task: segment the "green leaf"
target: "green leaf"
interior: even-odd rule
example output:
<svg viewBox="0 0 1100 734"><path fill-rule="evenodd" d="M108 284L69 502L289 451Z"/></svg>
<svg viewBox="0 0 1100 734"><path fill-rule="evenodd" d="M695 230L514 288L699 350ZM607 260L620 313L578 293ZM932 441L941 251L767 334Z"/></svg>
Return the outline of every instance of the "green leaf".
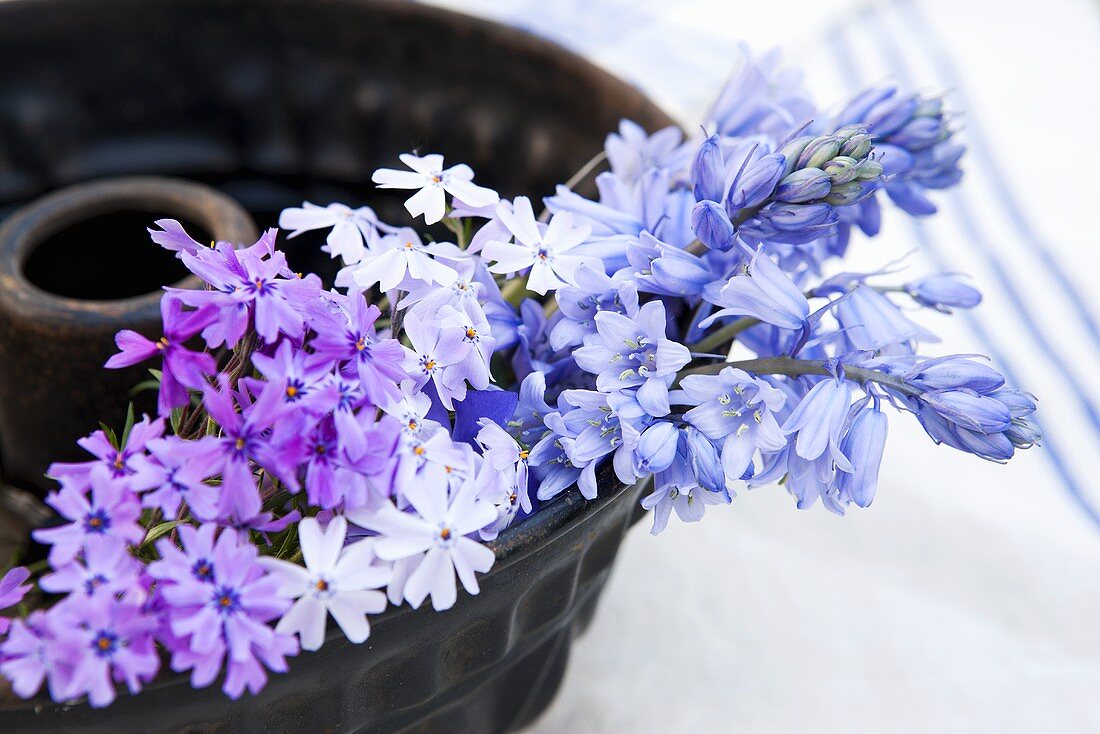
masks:
<svg viewBox="0 0 1100 734"><path fill-rule="evenodd" d="M172 521L164 522L150 528L141 544L142 546L150 544L160 538L169 533L175 528L185 523L183 520L174 520Z"/></svg>
<svg viewBox="0 0 1100 734"><path fill-rule="evenodd" d="M134 424L135 420L134 406L132 400L128 405L125 423L123 431L121 443L125 445L127 441Z"/></svg>

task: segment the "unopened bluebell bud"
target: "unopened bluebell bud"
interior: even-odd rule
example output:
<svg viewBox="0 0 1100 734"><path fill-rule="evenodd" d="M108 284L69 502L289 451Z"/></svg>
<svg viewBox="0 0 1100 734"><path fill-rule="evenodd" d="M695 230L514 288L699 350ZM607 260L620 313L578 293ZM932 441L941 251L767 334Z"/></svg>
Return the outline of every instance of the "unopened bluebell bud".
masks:
<svg viewBox="0 0 1100 734"><path fill-rule="evenodd" d="M873 107L861 122L870 130L882 137L888 137L892 135L911 119L918 106L918 99L914 96L895 96L884 100Z"/></svg>
<svg viewBox="0 0 1100 734"><path fill-rule="evenodd" d="M847 206L856 203L864 198L874 190L874 186L870 184L858 181L853 181L848 183L835 186L832 187L828 195L824 197L824 202L833 206Z"/></svg>
<svg viewBox="0 0 1100 734"><path fill-rule="evenodd" d="M708 200L713 201L721 201L725 190L725 178L726 172L724 160L717 135L712 135L701 144L694 157L691 170L691 176L693 187L693 191L696 201Z"/></svg>
<svg viewBox="0 0 1100 734"><path fill-rule="evenodd" d="M854 180L860 175L861 169L861 163L854 158L849 156L838 155L824 165L823 170L827 173L834 184L843 184Z"/></svg>
<svg viewBox="0 0 1100 734"><path fill-rule="evenodd" d="M791 204L776 202L765 206L760 212L761 218L767 220L776 230L791 232L827 225L836 221L837 217L833 207L823 203L807 204Z"/></svg>
<svg viewBox="0 0 1100 734"><path fill-rule="evenodd" d="M811 141L801 153L797 162L796 169L809 168L820 168L839 153L841 141L833 136L821 136Z"/></svg>
<svg viewBox="0 0 1100 734"><path fill-rule="evenodd" d="M726 251L733 246L735 238L735 228L723 207L715 202L705 200L697 203L692 212L691 223L693 231L697 238L713 250Z"/></svg>
<svg viewBox="0 0 1100 734"><path fill-rule="evenodd" d="M945 139L949 134L944 125L942 119L934 117L916 117L909 122L891 136L891 142L896 145L914 151L926 149Z"/></svg>
<svg viewBox="0 0 1100 734"><path fill-rule="evenodd" d="M828 195L832 184L830 176L823 170L816 168L808 168L795 171L782 179L775 191L775 200L793 203L804 203L817 200Z"/></svg>
<svg viewBox="0 0 1100 734"><path fill-rule="evenodd" d="M952 357L952 358L933 360L926 366L918 365L919 372L907 374L907 381L924 389L933 390L967 389L984 394L991 393L1005 384L1005 378L1001 373L987 363L964 357Z"/></svg>
<svg viewBox="0 0 1100 734"><path fill-rule="evenodd" d="M981 302L983 296L977 289L961 281L960 276L953 274L935 274L907 283L904 287L907 293L919 303L927 307L945 311L950 308L973 308Z"/></svg>
<svg viewBox="0 0 1100 734"><path fill-rule="evenodd" d="M885 415L877 409L867 408L860 412L853 421L848 433L844 436L841 447L842 453L849 458L854 469L853 473L838 473L838 489L861 508L871 505L877 487L878 477L888 431L888 421Z"/></svg>
<svg viewBox="0 0 1100 734"><path fill-rule="evenodd" d="M958 426L984 434L1000 433L1010 426L1012 418L1007 407L1001 402L991 397L962 389L927 392L920 398L937 413Z"/></svg>
<svg viewBox="0 0 1100 734"><path fill-rule="evenodd" d="M861 133L852 136L842 143L839 153L856 159L861 159L867 156L873 148L873 141L872 136L866 133Z"/></svg>
<svg viewBox="0 0 1100 734"><path fill-rule="evenodd" d="M758 206L769 198L785 172L785 159L782 154L774 153L764 156L754 163L750 164L735 179L728 192L726 204L729 211L734 212L740 209Z"/></svg>

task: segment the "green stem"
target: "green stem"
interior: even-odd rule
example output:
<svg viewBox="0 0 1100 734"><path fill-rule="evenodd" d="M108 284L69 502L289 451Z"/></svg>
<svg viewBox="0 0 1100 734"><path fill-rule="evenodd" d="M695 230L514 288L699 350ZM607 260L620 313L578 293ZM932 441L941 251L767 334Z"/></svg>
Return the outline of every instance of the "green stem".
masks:
<svg viewBox="0 0 1100 734"><path fill-rule="evenodd" d="M731 367L758 374L784 375L794 377L805 375L830 375L823 362L815 360L804 360L787 357L774 357L730 362L719 362L683 371L679 374L677 381L688 375L697 374L712 375L717 374L727 367ZM849 366L844 366L845 377L862 385L873 382L910 397L920 397L922 391L895 377L879 371Z"/></svg>
<svg viewBox="0 0 1100 734"><path fill-rule="evenodd" d="M744 317L729 323L697 342L687 346L691 352L711 352L727 342L731 342L738 334L747 329L761 323L757 318Z"/></svg>

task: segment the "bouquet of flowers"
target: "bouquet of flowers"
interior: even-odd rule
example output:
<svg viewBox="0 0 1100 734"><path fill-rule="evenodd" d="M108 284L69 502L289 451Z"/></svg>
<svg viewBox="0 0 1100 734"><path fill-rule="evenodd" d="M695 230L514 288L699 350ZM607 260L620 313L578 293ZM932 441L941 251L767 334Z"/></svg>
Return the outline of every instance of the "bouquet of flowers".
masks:
<svg viewBox="0 0 1100 734"><path fill-rule="evenodd" d="M457 583L472 595L495 559L486 542L565 492L598 495L597 468L609 463L620 483L652 482L643 500L657 535L671 519L699 522L708 506L730 504L738 488L781 483L803 509L819 503L835 513L872 504L887 433L887 409L911 414L935 442L997 462L1039 441L1034 400L976 355L929 356L921 349L936 338L904 313L914 307L946 311L978 305L980 293L953 273L892 281L893 268L863 274L838 270L855 230L874 237L887 201L916 217L935 212L927 192L956 184L963 151L940 100L881 86L860 93L833 115L818 111L795 74L770 56L745 62L723 90L698 135L670 128L650 134L625 120L590 164L540 203L520 194L509 200L474 182L474 171L435 154L399 156L405 168L374 171L379 187L413 191L404 207L431 230L380 221L371 207L305 204L283 211L279 224L290 235L327 229L326 251L343 264L332 289L289 268L274 228L250 246L196 243L176 221L160 220L150 235L206 284L204 290L165 289L161 338L122 331L108 369L150 361L158 415L129 419L118 433L105 426L79 442L92 458L50 467L59 487L47 499L63 521L33 534L50 552L36 568L14 567L0 581L0 607L15 610L0 622L0 672L24 698L47 686L52 698L110 705L120 682L136 693L166 665L202 688L220 679L228 697L257 691L299 651L320 648L330 616L352 643L368 639L370 615L400 604L446 610L457 602ZM605 165L593 200L572 190Z"/></svg>

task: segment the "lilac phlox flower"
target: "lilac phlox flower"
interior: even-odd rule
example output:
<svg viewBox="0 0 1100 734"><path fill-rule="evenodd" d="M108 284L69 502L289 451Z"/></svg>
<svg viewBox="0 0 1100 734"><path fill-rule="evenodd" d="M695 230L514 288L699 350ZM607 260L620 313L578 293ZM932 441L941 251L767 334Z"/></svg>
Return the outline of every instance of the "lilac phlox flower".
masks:
<svg viewBox="0 0 1100 734"><path fill-rule="evenodd" d="M57 568L71 561L91 538L105 538L119 545L138 544L143 538L146 531L137 523L141 510L137 496L123 480L113 477L104 468L95 468L88 477L88 491L83 485L63 483L60 491L51 492L45 501L70 523L54 527L35 530L31 535L37 542L52 545L48 556L50 565Z"/></svg>
<svg viewBox="0 0 1100 734"><path fill-rule="evenodd" d="M641 500L642 507L654 512L651 534L656 535L666 529L672 510L684 522L699 522L703 517L707 505L730 503L729 493L712 491L701 486L695 467L702 458L713 462L710 471L717 469L717 453L700 457L691 451L686 432L678 432L675 459L663 470L656 472L654 480L654 491Z"/></svg>
<svg viewBox="0 0 1100 734"><path fill-rule="evenodd" d="M164 418L152 420L146 415L142 420L133 425L120 446L116 447L103 430L96 431L89 435L78 440L77 444L97 458L93 461L69 463L54 462L48 469L46 474L52 478L68 480L72 483L86 485L91 474L99 468L105 469L112 478L125 479L134 473L137 459L143 454L149 441L160 437L164 430Z"/></svg>
<svg viewBox="0 0 1100 734"><path fill-rule="evenodd" d="M182 554L177 553L172 561L152 564L149 571L165 582L160 592L168 605L171 631L183 641L173 652L172 667L178 671L190 669L193 687L203 687L213 682L225 663L227 671L222 690L235 700L247 689L255 695L267 683L265 668L278 672L287 671L286 656L296 654L298 646L293 637L276 632L268 623L284 614L290 606L290 601L279 595L280 579L266 572L258 562L256 548L231 529L223 529L207 555L198 556L187 573L167 575L181 563ZM212 534L204 528L193 535L189 555L199 550L206 551Z"/></svg>
<svg viewBox="0 0 1100 734"><path fill-rule="evenodd" d="M6 638L0 644L0 674L9 681L13 692L21 698L26 699L33 697L41 687L47 681L51 698L56 701L65 700L72 667L68 650L62 650L55 643L52 625L57 615L49 615L43 610L35 610L24 619L10 620L11 626Z"/></svg>
<svg viewBox="0 0 1100 734"><path fill-rule="evenodd" d="M154 225L161 229L157 230L146 228L153 242L159 245L164 249L175 252L179 255L185 252L192 255L203 249L204 245L194 240L177 220L169 219L155 220Z"/></svg>
<svg viewBox="0 0 1100 734"><path fill-rule="evenodd" d="M273 248L275 230L270 230L252 247L236 251L203 250L193 255L185 254L181 257L188 268L211 286L214 290L187 290L169 289L169 291L186 304L196 308L212 305L218 309L218 318L204 328L202 334L208 346L215 347L223 343L230 348L236 345L251 324L266 343L274 343L280 333L295 339L301 336L305 326L304 312L319 297L320 285L316 277L299 278L290 273L284 253Z"/></svg>
<svg viewBox="0 0 1100 734"><path fill-rule="evenodd" d="M487 465L507 479L505 483L509 491L507 499L510 508L519 507L524 513L531 513L532 505L528 491L530 469L528 463L530 451L521 444L510 434L497 424L489 419L480 420L481 428L475 438Z"/></svg>
<svg viewBox="0 0 1100 734"><path fill-rule="evenodd" d="M397 340L380 338L373 326L381 313L376 306L367 304L362 296L354 295L340 300L340 314L332 318L331 323L316 322L317 334L309 344L317 356L331 360L348 361L358 375L361 388L368 401L375 405L383 405L397 398L399 393L397 385L407 376L400 364L406 353ZM288 379L287 390L293 385Z"/></svg>
<svg viewBox="0 0 1100 734"><path fill-rule="evenodd" d="M380 559L396 561L420 555L422 559L404 582L404 598L416 609L430 594L433 608L439 611L449 609L457 599L455 575L470 594L477 594L479 589L474 572L486 573L492 566L496 557L491 549L468 537L497 520L497 511L493 504L479 499L477 482L471 477L450 492L446 482L413 482L403 492L411 509L404 513L388 502L375 511L354 511L347 513L350 520L379 534L373 549Z"/></svg>
<svg viewBox="0 0 1100 734"><path fill-rule="evenodd" d="M0 610L19 604L32 587L24 582L29 578L30 574L27 568L20 566L9 569L0 580ZM6 617L0 616L0 638L7 633L12 620ZM0 649L0 661L3 661L3 653Z"/></svg>
<svg viewBox="0 0 1100 734"><path fill-rule="evenodd" d="M463 361L473 346L465 338L465 333L462 328L446 327L438 322L409 315L405 320L405 332L413 347L405 349L405 357L401 364L408 375L413 378L417 387L432 382L443 405L448 410L453 410L453 399L461 400L465 393L465 382L456 383L445 379L447 368Z"/></svg>
<svg viewBox="0 0 1100 734"><path fill-rule="evenodd" d="M284 383L285 387L283 399L285 403L294 405L315 415L326 413L331 409L331 391L324 388L329 387L332 372L329 354L311 355L303 350L297 349L288 341L282 341L272 356L254 351L251 360L257 371L270 381Z"/></svg>
<svg viewBox="0 0 1100 734"><path fill-rule="evenodd" d="M402 433L409 436L417 436L423 432L427 424L432 423L433 427L439 425L427 418L428 413L431 408L431 399L417 388L412 380L404 380L400 386L401 393L399 398L381 406L384 412L396 419L400 423Z"/></svg>
<svg viewBox="0 0 1100 734"><path fill-rule="evenodd" d="M695 406L685 413L684 418L710 440L721 442L721 461L726 477L731 481L739 479L750 467L756 451L778 451L786 445L787 440L774 415L785 403L786 395L765 381L736 368L727 367L717 375L689 375L683 378L680 386L687 404Z"/></svg>
<svg viewBox="0 0 1100 734"><path fill-rule="evenodd" d="M383 236L377 245L366 252L360 260L342 269L336 278L336 285L361 292L377 284L380 290L387 293L397 289L408 291L422 284L449 286L459 277L455 268L436 259L438 257L453 261L460 261L466 255L452 243L443 242L423 243L419 235L411 228L400 228L394 232Z"/></svg>
<svg viewBox="0 0 1100 734"><path fill-rule="evenodd" d="M464 163L443 170L444 156L437 154L431 154L420 157L410 154L401 154L398 159L412 170L378 169L372 174L372 180L382 189L419 189L416 193L405 202L406 209L414 217L424 215L425 223L430 225L439 222L446 213L446 193L450 194L469 206L476 207L491 205L499 200L498 194L493 190L473 184L474 172Z"/></svg>
<svg viewBox="0 0 1100 734"><path fill-rule="evenodd" d="M407 487L421 483L432 483L445 484L470 475L473 468L473 451L469 445L455 443L447 430L436 425L426 424L423 430L415 435L403 435L397 449L398 461L394 479L395 499L399 508L404 509L408 503L403 493Z"/></svg>
<svg viewBox="0 0 1100 734"><path fill-rule="evenodd" d="M293 207L282 210L279 219L279 228L291 231L288 237L293 238L305 232L320 229L331 229L322 248L334 258L340 257L347 264L358 262L364 254L364 242L368 248L376 246L380 238L380 231L388 232L395 229L379 221L373 209L367 206L354 209L339 203L332 203L323 207L305 201L301 208Z"/></svg>
<svg viewBox="0 0 1100 734"><path fill-rule="evenodd" d="M636 388L639 402L653 416L659 417L669 414L668 389L678 373L691 359L688 349L683 345L666 338L666 319L664 305L661 301L652 301L642 306L634 318L608 311L598 313L595 318L598 333L585 337L585 345L574 352L574 358L581 369L597 375L596 386L601 393Z"/></svg>
<svg viewBox="0 0 1100 734"><path fill-rule="evenodd" d="M436 315L442 330L454 330L460 335L464 354L460 360L447 366L443 377L449 390L455 391L455 395L462 391L461 384L467 382L478 391L487 389L492 378L490 371L490 360L494 351L495 341L488 322L480 312L473 315L467 310L458 310L450 306L443 306Z"/></svg>
<svg viewBox="0 0 1100 734"><path fill-rule="evenodd" d="M201 459L210 446L209 440L188 441L172 436L150 440L147 445L149 455L138 457L135 473L130 480L131 487L141 494L142 506L160 509L165 517L174 517L183 502L200 521L213 520L217 514L218 488L205 483L214 473Z"/></svg>
<svg viewBox="0 0 1100 734"><path fill-rule="evenodd" d="M513 463L504 463L500 456L496 460L503 466L500 470L488 459L481 461L474 480L478 487L478 500L490 503L498 513L495 521L480 529L478 533L480 539L484 541L492 541L519 516L520 511L530 514L532 505L526 484L526 460L519 460ZM495 424L491 424L501 431L498 438L515 442ZM524 473L521 485L518 471L522 467Z"/></svg>
<svg viewBox="0 0 1100 734"><path fill-rule="evenodd" d="M547 225L536 220L529 199L521 196L514 200L512 209L501 207L498 215L514 238L515 242L491 241L485 244L481 255L487 260L495 263L488 269L494 273L506 274L529 270L527 288L542 295L566 285L575 285L575 273L580 266L587 263L595 269L602 266L597 260L574 254L574 250L588 239L592 229L586 225L574 228L572 215L567 212L556 213Z"/></svg>
<svg viewBox="0 0 1100 734"><path fill-rule="evenodd" d="M409 313L431 316L435 314L444 306L449 306L466 313L472 318L485 318L484 309L480 301L483 292L487 290L486 284L477 279L479 269L484 271L484 265L471 258L465 258L454 263L454 268L457 274L455 281L445 286L420 282L416 284L414 289L398 303L398 308L407 309Z"/></svg>
<svg viewBox="0 0 1100 734"><path fill-rule="evenodd" d="M510 236L506 227L497 215L497 203L475 207L467 205L458 198L452 200L452 209L447 218L462 219L477 217L488 220L475 230L465 251L471 254L479 253L487 241L505 239ZM507 206L508 202L502 202Z"/></svg>
<svg viewBox="0 0 1100 734"><path fill-rule="evenodd" d="M558 350L581 344L585 336L596 331L594 315L602 311L611 311L632 317L636 315L639 306L638 291L631 274L621 270L613 276L609 276L601 270L593 269L586 264L578 268L574 275L576 284L559 288L555 295L562 318L556 322L550 331L549 337L551 348Z"/></svg>
<svg viewBox="0 0 1100 734"><path fill-rule="evenodd" d="M161 378L158 399L158 409L161 414L169 414L173 408L185 406L190 400L187 388L200 388L206 376L215 373L216 364L212 356L204 352L195 352L185 346L187 341L219 317L217 309L210 305L193 311L184 311L182 303L170 294L161 298L163 335L155 342L132 330L120 330L114 338L120 352L107 359L105 367L115 369L132 366L155 356L162 357Z"/></svg>
<svg viewBox="0 0 1100 734"><path fill-rule="evenodd" d="M123 596L134 603L141 604L145 599L144 589L138 582L138 576L141 566L129 553L124 545L107 538L91 537L86 540L80 556L39 579L39 586L45 591L53 593L66 593L71 595L63 603L82 596L106 595L112 597Z"/></svg>
<svg viewBox="0 0 1100 734"><path fill-rule="evenodd" d="M253 461L282 480L291 491L297 491L298 485L293 459L299 452L301 415L290 414L282 400L286 386L274 382L266 383L254 403L246 404L239 400L241 411L235 410L233 397L226 378L223 374L219 380L220 390L210 385L204 388L203 406L221 428L221 435L205 443L201 460L221 471L222 477L218 509L221 517L234 517L242 523L260 514L261 503L254 473Z"/></svg>
<svg viewBox="0 0 1100 734"><path fill-rule="evenodd" d="M767 254L763 248L758 248L744 274L733 277L718 288L707 288L704 292L705 298L721 308L699 324L704 329L719 319L732 316L756 318L763 322L787 329L803 329L809 314L809 303L801 290L791 279Z"/></svg>
<svg viewBox="0 0 1100 734"><path fill-rule="evenodd" d="M357 644L367 639L371 630L366 615L383 612L387 603L385 594L374 590L389 583L391 569L386 565L372 563L374 553L371 545L360 542L344 546L348 521L342 516L335 516L322 531L316 518L305 518L298 525L299 538L305 566L272 557L261 558L259 563L280 581L279 595L296 601L282 617L275 628L279 634L298 635L303 650L317 650L323 645L326 619L330 613L350 641Z"/></svg>
<svg viewBox="0 0 1100 734"><path fill-rule="evenodd" d="M106 706L113 702L116 695L115 682L125 682L131 694L137 694L143 685L154 678L160 666L160 659L155 648L154 633L159 625L158 619L139 604L107 595L96 595L84 597L69 597L69 603L55 607L47 613L60 617L52 627L55 637L54 644L73 668L62 695L65 700L87 694L90 705L97 708Z"/></svg>

